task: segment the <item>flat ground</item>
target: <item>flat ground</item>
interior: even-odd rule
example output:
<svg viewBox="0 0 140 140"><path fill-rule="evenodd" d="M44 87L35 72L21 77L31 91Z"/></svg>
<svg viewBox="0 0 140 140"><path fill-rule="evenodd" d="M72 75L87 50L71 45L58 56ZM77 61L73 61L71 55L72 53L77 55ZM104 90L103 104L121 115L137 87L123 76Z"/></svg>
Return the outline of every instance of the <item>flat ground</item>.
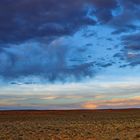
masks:
<svg viewBox="0 0 140 140"><path fill-rule="evenodd" d="M68 111L0 111L0 140L140 140L140 109L129 109L127 110L86 110L80 111L82 110Z"/></svg>

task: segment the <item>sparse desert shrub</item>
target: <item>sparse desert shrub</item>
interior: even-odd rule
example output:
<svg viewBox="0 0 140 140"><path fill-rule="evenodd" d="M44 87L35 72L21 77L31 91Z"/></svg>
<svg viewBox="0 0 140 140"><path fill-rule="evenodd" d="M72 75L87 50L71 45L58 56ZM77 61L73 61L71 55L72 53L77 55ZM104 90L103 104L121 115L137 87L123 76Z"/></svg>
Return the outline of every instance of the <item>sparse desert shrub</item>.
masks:
<svg viewBox="0 0 140 140"><path fill-rule="evenodd" d="M140 134L136 134L135 138L140 138Z"/></svg>
<svg viewBox="0 0 140 140"><path fill-rule="evenodd" d="M112 140L121 140L119 138L115 138Z"/></svg>

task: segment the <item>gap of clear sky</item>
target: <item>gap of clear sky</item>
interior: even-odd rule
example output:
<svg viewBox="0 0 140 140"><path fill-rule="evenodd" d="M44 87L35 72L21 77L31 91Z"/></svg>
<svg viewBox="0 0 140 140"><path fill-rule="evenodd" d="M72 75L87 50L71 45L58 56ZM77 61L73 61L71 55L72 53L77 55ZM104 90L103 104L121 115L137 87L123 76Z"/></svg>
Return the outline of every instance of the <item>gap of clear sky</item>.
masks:
<svg viewBox="0 0 140 140"><path fill-rule="evenodd" d="M140 0L13 0L1 0L0 3L0 110L7 109L79 109L124 108L140 108L140 13Z"/></svg>

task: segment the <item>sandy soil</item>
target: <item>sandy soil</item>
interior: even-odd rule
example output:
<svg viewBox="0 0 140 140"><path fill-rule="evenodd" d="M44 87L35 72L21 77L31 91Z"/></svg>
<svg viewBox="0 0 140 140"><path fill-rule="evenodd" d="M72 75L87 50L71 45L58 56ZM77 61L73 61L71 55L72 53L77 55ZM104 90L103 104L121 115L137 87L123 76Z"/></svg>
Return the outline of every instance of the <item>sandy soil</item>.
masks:
<svg viewBox="0 0 140 140"><path fill-rule="evenodd" d="M79 111L81 110L69 111L0 111L0 140L140 140L140 109L129 109L127 110L87 110Z"/></svg>

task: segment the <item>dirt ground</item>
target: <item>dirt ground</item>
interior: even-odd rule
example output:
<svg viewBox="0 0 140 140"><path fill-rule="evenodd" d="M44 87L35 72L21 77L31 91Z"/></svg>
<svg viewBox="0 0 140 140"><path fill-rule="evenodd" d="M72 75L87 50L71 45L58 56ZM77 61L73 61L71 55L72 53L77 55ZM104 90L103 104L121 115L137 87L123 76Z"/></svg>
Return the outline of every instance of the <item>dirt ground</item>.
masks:
<svg viewBox="0 0 140 140"><path fill-rule="evenodd" d="M140 109L129 109L127 110L88 110L54 111L0 111L0 140L140 140Z"/></svg>

